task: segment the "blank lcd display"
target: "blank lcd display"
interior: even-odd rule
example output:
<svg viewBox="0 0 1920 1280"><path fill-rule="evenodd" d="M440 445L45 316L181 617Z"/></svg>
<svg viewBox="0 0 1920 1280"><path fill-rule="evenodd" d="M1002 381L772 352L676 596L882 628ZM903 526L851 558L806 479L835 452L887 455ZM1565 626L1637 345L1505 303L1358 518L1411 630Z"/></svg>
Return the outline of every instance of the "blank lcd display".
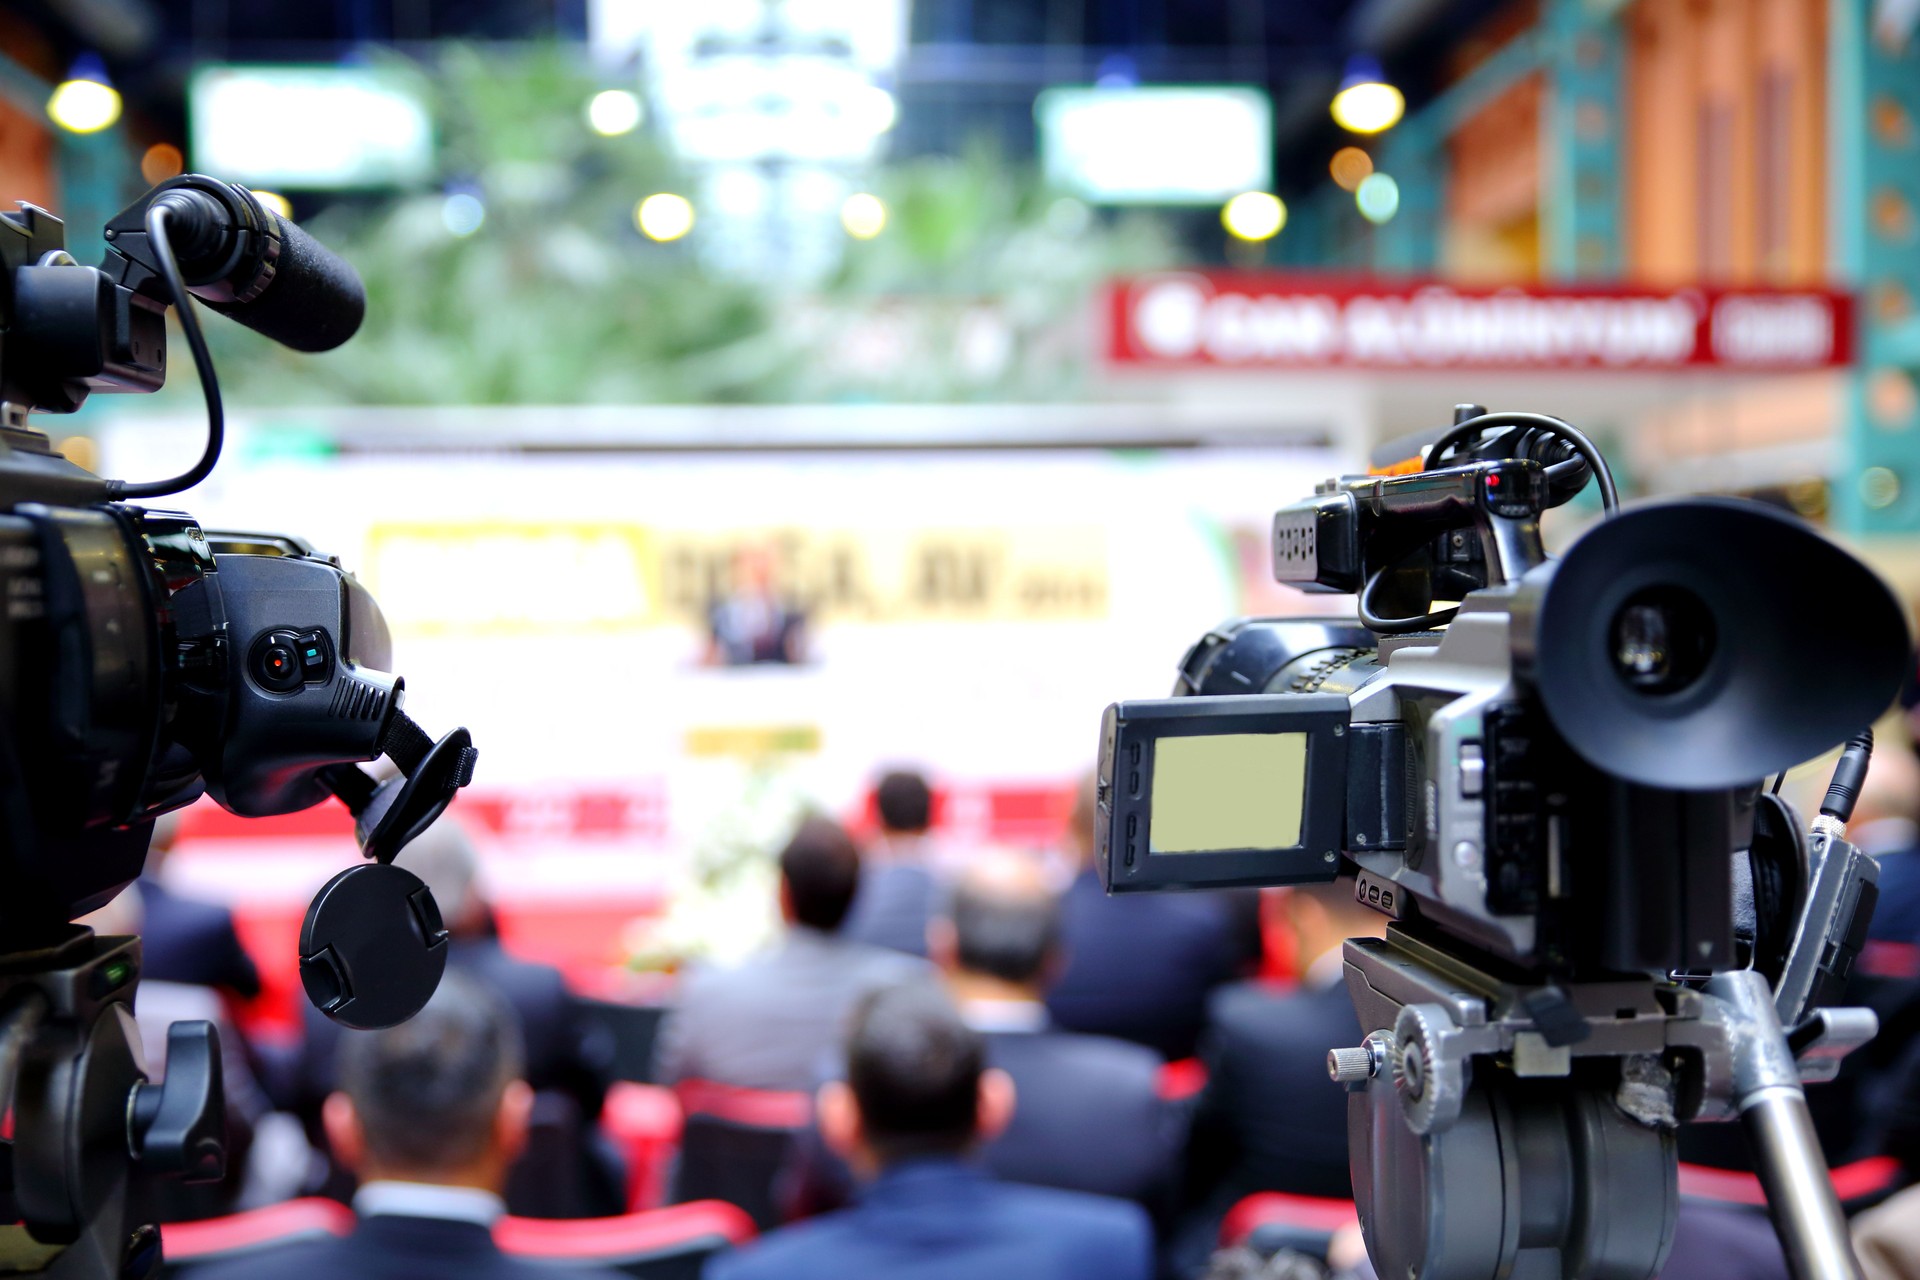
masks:
<svg viewBox="0 0 1920 1280"><path fill-rule="evenodd" d="M1160 737L1155 743L1148 852L1152 854L1295 848L1300 842L1306 775L1307 733L1294 732Z"/></svg>

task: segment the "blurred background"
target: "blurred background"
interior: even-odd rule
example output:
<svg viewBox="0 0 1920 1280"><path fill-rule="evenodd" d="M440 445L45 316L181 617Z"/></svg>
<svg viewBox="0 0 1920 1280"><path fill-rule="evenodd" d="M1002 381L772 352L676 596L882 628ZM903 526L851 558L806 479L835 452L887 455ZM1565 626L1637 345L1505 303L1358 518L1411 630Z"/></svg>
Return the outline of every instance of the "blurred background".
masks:
<svg viewBox="0 0 1920 1280"><path fill-rule="evenodd" d="M481 750L478 780L453 811L479 845L503 937L585 989L621 999L692 957L742 953L772 928L770 852L809 806L868 828L879 770L913 764L935 780L935 835L947 847L1057 847L1106 702L1164 693L1186 645L1226 616L1349 607L1273 586L1264 548L1269 513L1393 438L1444 426L1456 401L1561 414L1601 439L1632 494L1737 491L1790 507L1861 547L1910 593L1920 582L1920 211L1920 3L1903 0L710 0L14 0L0 10L0 195L57 210L81 259L97 259L101 222L152 181L200 170L255 187L359 267L370 295L366 328L337 353L302 357L211 319L234 435L217 476L176 501L211 527L288 530L341 557L383 601L414 715L435 732L467 723ZM167 877L231 905L269 984L256 1020L292 1024L294 931L312 889L355 857L343 810L244 823L206 804L189 811ZM200 448L201 401L180 360L166 392L41 421L73 459L129 479L174 472ZM1781 582L1781 607L1846 610L1812 583Z"/></svg>

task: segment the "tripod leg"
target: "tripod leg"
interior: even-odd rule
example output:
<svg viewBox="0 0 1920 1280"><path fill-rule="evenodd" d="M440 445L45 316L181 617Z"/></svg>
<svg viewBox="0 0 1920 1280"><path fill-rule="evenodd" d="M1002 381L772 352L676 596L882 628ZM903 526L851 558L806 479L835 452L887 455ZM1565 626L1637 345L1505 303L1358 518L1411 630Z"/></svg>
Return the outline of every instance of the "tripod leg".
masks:
<svg viewBox="0 0 1920 1280"><path fill-rule="evenodd" d="M1741 1114L1776 1227L1792 1271L1799 1280L1858 1280L1862 1273L1851 1247L1850 1235L1834 1191L1801 1088L1797 1085L1765 1087L1741 1099Z"/></svg>
<svg viewBox="0 0 1920 1280"><path fill-rule="evenodd" d="M1751 969L1717 974L1706 986L1707 994L1719 1000L1733 1041L1734 1094L1768 1198L1771 1215L1795 1280L1861 1280L1862 1273L1810 1119L1798 1071L1765 978Z"/></svg>

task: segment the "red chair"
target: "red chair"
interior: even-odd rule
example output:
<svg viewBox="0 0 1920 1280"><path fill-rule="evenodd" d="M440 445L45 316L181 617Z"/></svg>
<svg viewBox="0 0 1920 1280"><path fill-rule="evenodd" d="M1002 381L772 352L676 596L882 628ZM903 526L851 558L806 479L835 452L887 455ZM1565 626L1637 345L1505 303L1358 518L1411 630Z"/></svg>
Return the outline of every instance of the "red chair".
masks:
<svg viewBox="0 0 1920 1280"><path fill-rule="evenodd" d="M679 1156L669 1198L676 1203L708 1199L724 1200L747 1211L762 1231L778 1223L781 1217L774 1186L800 1134L812 1123L812 1098L808 1094L745 1089L702 1080L683 1080L675 1089L684 1118Z"/></svg>
<svg viewBox="0 0 1920 1280"><path fill-rule="evenodd" d="M1850 1213L1876 1203L1900 1187L1904 1169L1896 1158L1877 1155L1829 1170L1829 1175L1842 1206ZM1765 1192L1758 1176L1751 1173L1683 1163L1679 1167L1679 1186L1682 1197L1722 1204L1761 1207L1767 1204Z"/></svg>
<svg viewBox="0 0 1920 1280"><path fill-rule="evenodd" d="M334 1200L314 1196L217 1218L163 1225L161 1229L165 1275L176 1274L179 1268L243 1256L288 1243L349 1234L355 1224L352 1210Z"/></svg>
<svg viewBox="0 0 1920 1280"><path fill-rule="evenodd" d="M1195 1097L1206 1087L1208 1072L1205 1063L1195 1057L1166 1062L1160 1069L1156 1083L1156 1090L1161 1100L1169 1102L1185 1102Z"/></svg>
<svg viewBox="0 0 1920 1280"><path fill-rule="evenodd" d="M721 1201L699 1201L612 1218L564 1220L504 1218L494 1227L495 1242L508 1254L555 1264L574 1263L613 1269L640 1280L697 1280L708 1257L754 1238L756 1228L746 1211Z"/></svg>
<svg viewBox="0 0 1920 1280"><path fill-rule="evenodd" d="M505 1217L494 1228L495 1241L505 1253L546 1262L615 1269L638 1280L696 1280L707 1257L751 1239L756 1232L745 1211L722 1202L704 1201L613 1218L562 1220ZM307 1198L220 1218L163 1226L162 1233L166 1275L178 1274L181 1268L259 1253L284 1244L350 1234L356 1221L350 1208L330 1199Z"/></svg>
<svg viewBox="0 0 1920 1280"><path fill-rule="evenodd" d="M1221 1247L1247 1245L1267 1256L1283 1247L1324 1260L1333 1234L1346 1226L1357 1224L1357 1211L1353 1201L1262 1191L1249 1196L1236 1203L1223 1219L1219 1239Z"/></svg>
<svg viewBox="0 0 1920 1280"><path fill-rule="evenodd" d="M628 1169L628 1209L633 1212L656 1207L664 1201L668 1181L679 1146L683 1125L681 1106L671 1089L620 1081L608 1089L601 1117L602 1129L620 1150Z"/></svg>

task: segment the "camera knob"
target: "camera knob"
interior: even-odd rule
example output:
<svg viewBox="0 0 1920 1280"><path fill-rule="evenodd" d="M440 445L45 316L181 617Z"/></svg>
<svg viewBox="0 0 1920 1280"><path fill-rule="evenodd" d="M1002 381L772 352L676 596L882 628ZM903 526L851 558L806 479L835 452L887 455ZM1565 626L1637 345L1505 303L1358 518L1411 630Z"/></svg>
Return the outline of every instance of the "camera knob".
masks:
<svg viewBox="0 0 1920 1280"><path fill-rule="evenodd" d="M135 1085L128 1116L130 1145L138 1161L152 1173L174 1176L187 1183L218 1182L226 1173L225 1113L218 1031L210 1021L175 1022L169 1027L165 1075L160 1083Z"/></svg>

